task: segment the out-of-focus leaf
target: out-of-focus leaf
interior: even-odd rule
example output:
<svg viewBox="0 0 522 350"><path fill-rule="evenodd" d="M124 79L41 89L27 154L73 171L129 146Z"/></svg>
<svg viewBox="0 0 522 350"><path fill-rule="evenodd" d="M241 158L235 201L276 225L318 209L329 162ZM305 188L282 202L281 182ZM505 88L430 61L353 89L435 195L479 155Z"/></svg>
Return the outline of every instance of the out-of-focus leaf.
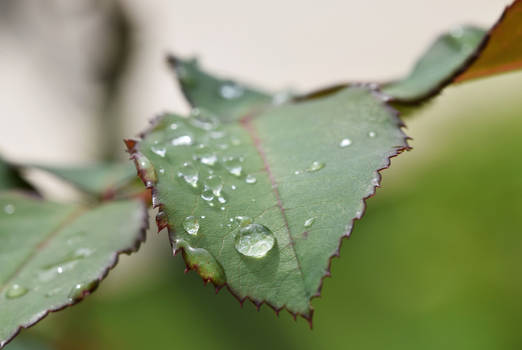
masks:
<svg viewBox="0 0 522 350"><path fill-rule="evenodd" d="M130 184L136 177L136 171L134 166L129 162L124 163L105 163L89 165L85 166L67 167L40 165L31 165L29 166L43 170L52 174L75 186L81 190L94 195L101 196L113 193Z"/></svg>
<svg viewBox="0 0 522 350"><path fill-rule="evenodd" d="M135 251L144 239L144 229L146 225L146 210L140 201L115 201L92 208L68 204L60 204L26 197L16 193L4 192L0 194L0 277L0 347L2 347L18 333L21 328L27 328L40 320L50 312L60 310L81 300L95 289L111 268L117 263L118 255L123 252L128 253Z"/></svg>
<svg viewBox="0 0 522 350"><path fill-rule="evenodd" d="M472 58L485 35L487 31L474 27L463 27L442 35L433 43L422 57L418 61L410 73L403 79L383 85L381 90L395 100L403 102L410 102L424 99L435 94L439 91L446 85L451 82L454 77L466 64Z"/></svg>
<svg viewBox="0 0 522 350"><path fill-rule="evenodd" d="M0 190L19 189L25 189L33 191L33 187L21 177L18 168L0 158Z"/></svg>
<svg viewBox="0 0 522 350"><path fill-rule="evenodd" d="M239 82L228 79L220 78L210 75L201 69L196 59L184 60L174 56L169 56L169 63L175 70L179 84L187 100L194 107L212 110L221 120L226 121L236 120L248 112L253 112L258 109L271 103L273 98L270 94Z"/></svg>
<svg viewBox="0 0 522 350"><path fill-rule="evenodd" d="M472 79L489 76L518 69L522 69L522 0L515 0L513 4L507 7L500 19L492 28L489 32L489 37L487 42L474 61L463 73L456 77L455 82L461 82Z"/></svg>
<svg viewBox="0 0 522 350"><path fill-rule="evenodd" d="M161 209L157 221L160 229L168 226L174 251L181 250L188 268L195 268L202 277L218 286L226 285L241 301L248 298L257 304L266 303L277 310L285 308L310 320L312 316L311 298L320 294L322 279L329 274L330 258L337 254L341 238L350 234L354 220L363 216L364 199L372 195L380 180L379 170L389 166L389 159L408 147L398 117L371 90L361 86L348 88L324 98L272 108L259 115L243 117L239 121L222 123L208 114L198 114L185 118L172 114L162 116L140 142L128 141L129 150L137 165L138 172L147 186L153 188L155 203Z"/></svg>

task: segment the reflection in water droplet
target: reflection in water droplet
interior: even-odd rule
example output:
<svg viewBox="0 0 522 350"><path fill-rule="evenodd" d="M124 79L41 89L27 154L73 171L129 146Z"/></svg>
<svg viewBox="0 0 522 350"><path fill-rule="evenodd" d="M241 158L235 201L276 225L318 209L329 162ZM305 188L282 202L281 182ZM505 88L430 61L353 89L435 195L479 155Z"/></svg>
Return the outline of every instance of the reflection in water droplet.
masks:
<svg viewBox="0 0 522 350"><path fill-rule="evenodd" d="M215 165L218 159L215 153L208 147L202 144L200 144L196 149L194 157L196 158L194 159L199 159L201 163L211 166Z"/></svg>
<svg viewBox="0 0 522 350"><path fill-rule="evenodd" d="M12 284L7 290L5 296L10 299L13 299L18 298L28 293L28 289L18 284Z"/></svg>
<svg viewBox="0 0 522 350"><path fill-rule="evenodd" d="M223 165L227 170L229 173L233 175L238 177L241 176L242 170L242 166L240 162L239 158L233 157L227 157L223 159Z"/></svg>
<svg viewBox="0 0 522 350"><path fill-rule="evenodd" d="M173 146L189 146L193 144L193 140L192 136L188 135L184 135L173 139L171 142Z"/></svg>
<svg viewBox="0 0 522 350"><path fill-rule="evenodd" d="M193 108L190 117L189 122L194 126L201 129L206 130L211 130L217 127L219 124L218 118L209 111L205 109Z"/></svg>
<svg viewBox="0 0 522 350"><path fill-rule="evenodd" d="M325 163L316 161L315 160L307 170L307 172L315 172L320 170L325 167Z"/></svg>
<svg viewBox="0 0 522 350"><path fill-rule="evenodd" d="M275 238L272 232L265 226L258 224L250 224L241 228L235 240L235 247L238 252L246 256L256 258L262 258L266 256L268 252L272 249L275 243Z"/></svg>
<svg viewBox="0 0 522 350"><path fill-rule="evenodd" d="M376 137L376 133L374 131L370 131L368 134L369 137L371 138L375 138Z"/></svg>
<svg viewBox="0 0 522 350"><path fill-rule="evenodd" d="M313 224L315 220L316 219L312 217L312 218L307 219L304 223L304 227L307 228L311 227Z"/></svg>
<svg viewBox="0 0 522 350"><path fill-rule="evenodd" d="M178 176L182 177L185 181L189 185L194 188L197 188L199 179L199 173L195 166L190 163L187 162L183 164L183 168L181 170L178 174Z"/></svg>
<svg viewBox="0 0 522 350"><path fill-rule="evenodd" d="M350 146L352 142L351 141L351 140L347 138L343 138L345 139L342 139L339 145L342 149L343 148Z"/></svg>
<svg viewBox="0 0 522 350"><path fill-rule="evenodd" d="M240 226L240 227L244 227L251 224L252 223L252 219L250 217L246 216L237 216L236 215L235 220Z"/></svg>
<svg viewBox="0 0 522 350"><path fill-rule="evenodd" d="M220 196L221 192L223 188L223 181L221 177L216 175L211 175L206 178L204 182L205 189L211 190L214 195L219 196Z"/></svg>
<svg viewBox="0 0 522 350"><path fill-rule="evenodd" d="M206 190L204 190L201 194L201 198L208 202L213 200L214 199L214 195L212 191L208 189Z"/></svg>
<svg viewBox="0 0 522 350"><path fill-rule="evenodd" d="M234 99L238 98L242 96L244 92L244 89L240 86L234 83L226 83L220 86L220 94L223 98L228 99Z"/></svg>
<svg viewBox="0 0 522 350"><path fill-rule="evenodd" d="M15 211L15 206L12 204L8 204L4 206L4 212L9 215L13 214Z"/></svg>
<svg viewBox="0 0 522 350"><path fill-rule="evenodd" d="M199 223L196 217L192 216L187 216L189 217L186 217L183 223L184 230L189 234L192 235L197 235L197 234L199 230Z"/></svg>
<svg viewBox="0 0 522 350"><path fill-rule="evenodd" d="M257 181L256 177L250 174L248 175L247 176L245 180L246 183L251 184L255 184Z"/></svg>
<svg viewBox="0 0 522 350"><path fill-rule="evenodd" d="M158 148L153 146L154 147L151 147L152 152L156 154L161 157L165 157L167 150L165 147Z"/></svg>

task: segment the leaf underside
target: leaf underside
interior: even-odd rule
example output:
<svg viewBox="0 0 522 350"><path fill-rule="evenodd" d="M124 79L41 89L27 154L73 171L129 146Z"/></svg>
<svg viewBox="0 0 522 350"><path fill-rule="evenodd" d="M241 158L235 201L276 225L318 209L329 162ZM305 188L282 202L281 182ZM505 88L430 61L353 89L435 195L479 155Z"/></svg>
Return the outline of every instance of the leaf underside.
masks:
<svg viewBox="0 0 522 350"><path fill-rule="evenodd" d="M142 179L153 191L155 205L161 208L157 219L160 229L167 225L174 250L182 250L187 266L196 269L203 278L219 286L224 285L240 300L248 298L257 304L266 303L276 310L285 309L311 320L312 315L311 298L319 294L323 278L329 274L330 258L338 253L341 238L349 234L354 220L361 217L364 210L364 199L372 195L380 179L379 170L389 166L389 159L408 147L398 118L371 90L361 86L348 88L326 98L307 102L265 108L265 112L232 122L213 119L211 124L201 124L201 114L186 118L173 114L162 115L138 143L128 142L129 150L135 160ZM254 224L266 227L275 239L275 245L265 256L257 258L240 253L236 247L246 217ZM222 183L222 190L212 193L216 183ZM195 234L191 229L196 220L199 228Z"/></svg>
<svg viewBox="0 0 522 350"><path fill-rule="evenodd" d="M93 291L116 263L120 252L129 253L136 250L144 239L144 230L146 226L146 212L142 203L137 201L115 201L92 208L88 208L76 205L55 203L27 197L17 193L3 192L0 196L0 306L0 347L4 346L23 328L27 328L40 320L50 312L59 310L78 302Z"/></svg>

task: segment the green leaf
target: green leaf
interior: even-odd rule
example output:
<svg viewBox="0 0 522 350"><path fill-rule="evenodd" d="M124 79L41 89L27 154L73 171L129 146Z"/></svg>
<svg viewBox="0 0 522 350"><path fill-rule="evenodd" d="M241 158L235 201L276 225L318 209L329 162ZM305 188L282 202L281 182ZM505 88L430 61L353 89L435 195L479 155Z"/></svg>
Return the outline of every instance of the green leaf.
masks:
<svg viewBox="0 0 522 350"><path fill-rule="evenodd" d="M81 190L93 195L102 196L114 193L131 183L136 177L136 168L129 162L124 163L105 163L82 166L70 167L65 167L41 165L29 165L29 167L33 167L50 173L75 186Z"/></svg>
<svg viewBox="0 0 522 350"><path fill-rule="evenodd" d="M4 190L13 189L25 189L29 190L34 191L33 187L21 177L20 173L18 168L11 164L0 158L0 191Z"/></svg>
<svg viewBox="0 0 522 350"><path fill-rule="evenodd" d="M474 56L487 31L474 27L467 26L459 28L449 33L443 34L433 43L422 57L418 61L410 73L403 79L383 85L381 90L393 99L403 102L413 102L427 98L437 93L446 85L452 81L455 76Z"/></svg>
<svg viewBox="0 0 522 350"><path fill-rule="evenodd" d="M389 166L389 159L408 147L398 117L370 90L361 86L342 90L325 98L272 108L259 115L246 117L237 122L209 123L206 115L194 115L187 119L173 114L163 115L140 142L128 141L128 146L144 182L153 189L155 205L161 208L157 220L159 228L168 227L174 250L181 250L188 268L196 269L202 277L218 286L226 285L241 301L248 297L258 305L264 302L277 310L285 308L310 320L312 316L311 298L319 294L323 277L329 274L330 258L338 253L341 238L350 234L354 220L361 217L364 210L364 199L372 195L380 180L379 170Z"/></svg>
<svg viewBox="0 0 522 350"><path fill-rule="evenodd" d="M247 113L260 109L272 102L272 96L269 94L256 88L228 79L220 78L213 76L200 69L199 65L196 59L184 60L174 56L169 56L169 62L175 71L181 88L186 98L193 107L211 110L224 121L229 121L236 120Z"/></svg>
<svg viewBox="0 0 522 350"><path fill-rule="evenodd" d="M128 201L112 202L89 208L76 205L55 203L27 197L15 193L3 192L0 196L0 306L0 347L2 347L16 335L20 329L29 327L53 311L58 311L79 301L92 292L117 262L119 253L135 252L145 237L146 211L142 203L137 201Z"/></svg>

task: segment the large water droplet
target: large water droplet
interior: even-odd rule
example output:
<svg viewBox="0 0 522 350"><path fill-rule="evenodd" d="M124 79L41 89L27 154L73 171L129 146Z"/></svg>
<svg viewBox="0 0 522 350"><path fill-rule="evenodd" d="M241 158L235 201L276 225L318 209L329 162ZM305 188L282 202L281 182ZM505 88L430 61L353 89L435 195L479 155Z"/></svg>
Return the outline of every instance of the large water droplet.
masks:
<svg viewBox="0 0 522 350"><path fill-rule="evenodd" d="M309 172L315 172L320 170L325 167L325 163L317 161L314 161L307 170Z"/></svg>
<svg viewBox="0 0 522 350"><path fill-rule="evenodd" d="M223 164L229 173L233 175L238 177L241 176L242 170L242 166L240 161L239 158L233 157L225 157L223 160Z"/></svg>
<svg viewBox="0 0 522 350"><path fill-rule="evenodd" d="M9 215L13 214L15 211L15 206L12 204L8 204L4 206L4 212Z"/></svg>
<svg viewBox="0 0 522 350"><path fill-rule="evenodd" d="M345 138L344 139L343 138L339 144L340 147L343 148L350 146L352 143L351 139Z"/></svg>
<svg viewBox="0 0 522 350"><path fill-rule="evenodd" d="M250 174L246 176L245 182L249 184L255 184L257 181L256 177Z"/></svg>
<svg viewBox="0 0 522 350"><path fill-rule="evenodd" d="M198 108L192 109L189 121L192 125L198 128L205 130L211 130L216 128L219 124L218 118L213 114L207 110Z"/></svg>
<svg viewBox="0 0 522 350"><path fill-rule="evenodd" d="M222 85L221 84L219 92L221 96L226 99L234 99L238 98L242 96L244 92L244 89L240 86L235 83L226 83Z"/></svg>
<svg viewBox="0 0 522 350"><path fill-rule="evenodd" d="M204 165L214 166L218 159L215 153L208 147L204 145L200 144L196 149L194 157L197 159L199 159L201 163L206 164Z"/></svg>
<svg viewBox="0 0 522 350"><path fill-rule="evenodd" d="M187 216L189 217L186 217L183 223L184 230L189 234L192 235L197 235L199 230L199 223L196 217L192 216Z"/></svg>
<svg viewBox="0 0 522 350"><path fill-rule="evenodd" d="M152 152L163 158L164 157L165 157L167 150L165 147L153 147L155 146L151 147Z"/></svg>
<svg viewBox="0 0 522 350"><path fill-rule="evenodd" d="M316 219L312 217L312 218L307 219L304 223L304 227L306 228L310 228L313 224L315 220Z"/></svg>
<svg viewBox="0 0 522 350"><path fill-rule="evenodd" d="M185 240L178 239L176 242L176 249L183 248L183 256L188 268L197 270L200 276L205 280L210 280L216 285L223 285L226 281L225 272L220 264L207 249L191 247Z"/></svg>
<svg viewBox="0 0 522 350"><path fill-rule="evenodd" d="M172 140L171 143L174 146L189 146L193 144L193 140L192 136L188 135L182 135Z"/></svg>
<svg viewBox="0 0 522 350"><path fill-rule="evenodd" d="M178 175L184 179L187 184L194 188L197 188L198 184L199 177L199 173L196 167L190 163L186 162L187 163L184 163L182 168L178 174Z"/></svg>
<svg viewBox="0 0 522 350"><path fill-rule="evenodd" d="M71 289L68 295L68 298L72 301L77 301L83 299L84 295L89 293L94 290L97 286L99 282L98 280L94 280L94 281L83 283L79 283L74 285Z"/></svg>
<svg viewBox="0 0 522 350"><path fill-rule="evenodd" d="M24 295L28 292L28 289L18 284L12 284L7 290L5 296L10 299L13 299L18 298Z"/></svg>
<svg viewBox="0 0 522 350"><path fill-rule="evenodd" d="M275 244L275 238L273 234L266 226L258 224L250 224L241 228L235 240L235 249L241 254L249 257L258 258L265 257Z"/></svg>

